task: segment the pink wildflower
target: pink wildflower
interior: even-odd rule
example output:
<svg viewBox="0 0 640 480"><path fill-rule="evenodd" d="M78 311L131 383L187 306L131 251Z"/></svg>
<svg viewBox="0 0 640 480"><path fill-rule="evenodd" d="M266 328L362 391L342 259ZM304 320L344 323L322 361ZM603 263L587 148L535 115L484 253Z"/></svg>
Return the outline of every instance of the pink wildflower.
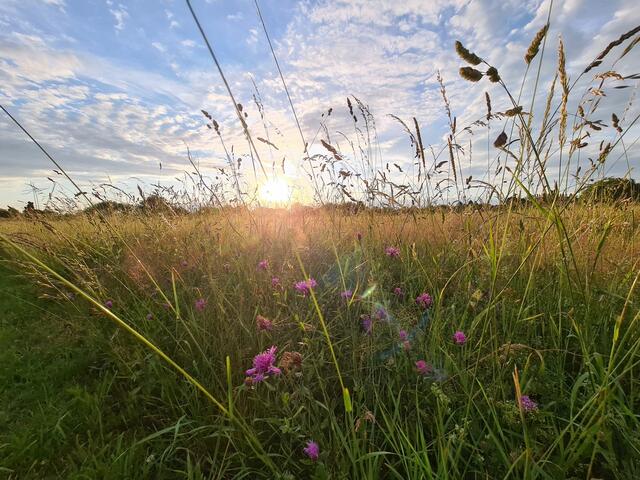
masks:
<svg viewBox="0 0 640 480"><path fill-rule="evenodd" d="M426 309L430 308L433 304L433 300L432 298L428 293L424 292L416 298L416 304L420 306L422 308Z"/></svg>
<svg viewBox="0 0 640 480"><path fill-rule="evenodd" d="M404 330L400 330L399 333L399 337L401 341L405 341L408 340L408 333Z"/></svg>
<svg viewBox="0 0 640 480"><path fill-rule="evenodd" d="M467 339L465 334L461 331L456 331L453 335L453 340L456 344L460 345L464 345L465 344Z"/></svg>
<svg viewBox="0 0 640 480"><path fill-rule="evenodd" d="M206 299L202 298L201 298L195 301L195 307L197 311L203 311L206 307L207 303Z"/></svg>
<svg viewBox="0 0 640 480"><path fill-rule="evenodd" d="M108 309L112 309L113 305L113 301L109 299L104 302L104 306Z"/></svg>
<svg viewBox="0 0 640 480"><path fill-rule="evenodd" d="M520 398L520 404L524 411L527 412L536 411L538 408L538 404L534 401L527 395L522 395Z"/></svg>
<svg viewBox="0 0 640 480"><path fill-rule="evenodd" d="M404 293L401 287L395 287L393 291L393 294L397 297L403 297L404 295Z"/></svg>
<svg viewBox="0 0 640 480"><path fill-rule="evenodd" d="M415 362L415 364L417 372L421 375L428 375L432 373L433 371L433 367L425 361L423 360L419 360Z"/></svg>
<svg viewBox="0 0 640 480"><path fill-rule="evenodd" d="M281 374L281 370L279 368L275 367L277 346L272 346L267 350L255 356L253 360L253 367L245 372L247 376L251 378L253 384L259 383L269 376L276 376Z"/></svg>
<svg viewBox="0 0 640 480"><path fill-rule="evenodd" d="M261 331L271 331L273 328L273 322L267 318L263 316L259 315L257 315L256 320L256 325L258 330Z"/></svg>
<svg viewBox="0 0 640 480"><path fill-rule="evenodd" d="M366 335L371 335L373 326L372 318L368 315L363 315L361 318L362 327Z"/></svg>
<svg viewBox="0 0 640 480"><path fill-rule="evenodd" d="M388 256L392 258L397 258L400 256L400 252L399 248L390 246L389 246L385 248L385 254Z"/></svg>
<svg viewBox="0 0 640 480"><path fill-rule="evenodd" d="M264 259L258 263L257 269L265 271L268 269L269 265L269 264L268 260Z"/></svg>
<svg viewBox="0 0 640 480"><path fill-rule="evenodd" d="M315 279L310 278L307 280L301 281L294 283L294 288L305 297L311 294L311 289L316 287L317 283Z"/></svg>
<svg viewBox="0 0 640 480"><path fill-rule="evenodd" d="M313 461L317 461L319 457L319 445L314 441L311 440L307 442L306 446L303 450L306 456L310 458Z"/></svg>
<svg viewBox="0 0 640 480"><path fill-rule="evenodd" d="M279 288L281 287L281 283L279 278L275 276L273 278L272 276L271 283L273 288Z"/></svg>
<svg viewBox="0 0 640 480"><path fill-rule="evenodd" d="M348 289L340 293L341 298L348 301L348 300L352 299L353 295L353 291L349 289Z"/></svg>

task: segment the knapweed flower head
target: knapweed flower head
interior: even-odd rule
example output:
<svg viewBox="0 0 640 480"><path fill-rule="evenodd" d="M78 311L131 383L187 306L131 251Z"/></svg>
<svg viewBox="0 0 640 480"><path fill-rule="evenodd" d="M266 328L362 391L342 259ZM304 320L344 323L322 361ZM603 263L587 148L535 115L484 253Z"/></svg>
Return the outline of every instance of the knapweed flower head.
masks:
<svg viewBox="0 0 640 480"><path fill-rule="evenodd" d="M319 446L315 441L309 440L306 445L306 446L303 450L303 451L307 457L311 459L313 461L317 461L319 457Z"/></svg>
<svg viewBox="0 0 640 480"><path fill-rule="evenodd" d="M536 411L538 408L538 404L534 401L527 395L522 395L520 398L520 404L522 408L525 412L529 412Z"/></svg>
<svg viewBox="0 0 640 480"><path fill-rule="evenodd" d="M403 297L404 295L404 293L401 287L395 287L393 291L393 294L397 297Z"/></svg>
<svg viewBox="0 0 640 480"><path fill-rule="evenodd" d="M399 248L391 246L389 246L385 248L385 254L390 257L393 258L397 258L400 256L400 252Z"/></svg>
<svg viewBox="0 0 640 480"><path fill-rule="evenodd" d="M281 370L279 368L275 367L277 346L272 346L267 350L255 356L253 360L253 367L245 372L247 376L251 378L252 384L259 383L270 376L276 376L281 374Z"/></svg>
<svg viewBox="0 0 640 480"><path fill-rule="evenodd" d="M399 336L400 340L404 342L404 341L408 340L409 334L408 336L408 332L404 330L400 330L399 332Z"/></svg>
<svg viewBox="0 0 640 480"><path fill-rule="evenodd" d="M370 316L368 315L363 315L361 318L361 324L365 334L370 335L371 335L373 326L373 322Z"/></svg>
<svg viewBox="0 0 640 480"><path fill-rule="evenodd" d="M353 291L349 289L346 290L340 293L341 298L348 301L349 299L350 301L353 297Z"/></svg>
<svg viewBox="0 0 640 480"><path fill-rule="evenodd" d="M311 294L311 289L316 287L317 283L315 279L309 278L308 280L300 281L295 283L294 286L295 290L302 294L305 297Z"/></svg>
<svg viewBox="0 0 640 480"><path fill-rule="evenodd" d="M456 331L453 335L453 340L456 344L460 345L464 345L465 344L467 339L465 334L461 331Z"/></svg>
<svg viewBox="0 0 640 480"><path fill-rule="evenodd" d="M293 351L287 351L282 354L280 362L280 367L284 370L286 374L297 370L301 370L302 366L303 357L299 352Z"/></svg>
<svg viewBox="0 0 640 480"><path fill-rule="evenodd" d="M279 277L274 276L271 280L271 284L273 288L279 288L281 287L281 283Z"/></svg>
<svg viewBox="0 0 640 480"><path fill-rule="evenodd" d="M256 320L256 326L259 331L271 331L273 328L273 322L269 319L263 316L259 315L257 315Z"/></svg>
<svg viewBox="0 0 640 480"><path fill-rule="evenodd" d="M425 376L431 374L433 371L433 367L424 360L419 360L415 362L416 371L421 375Z"/></svg>
<svg viewBox="0 0 640 480"><path fill-rule="evenodd" d="M113 301L109 299L104 302L104 306L109 309L112 309L113 305Z"/></svg>
<svg viewBox="0 0 640 480"><path fill-rule="evenodd" d="M267 270L269 266L269 264L268 260L264 259L260 261L259 262L257 268L260 270Z"/></svg>
<svg viewBox="0 0 640 480"><path fill-rule="evenodd" d="M207 303L206 299L202 298L200 298L195 301L195 307L197 311L203 311L206 307Z"/></svg>
<svg viewBox="0 0 640 480"><path fill-rule="evenodd" d="M426 309L430 308L433 304L433 300L432 297L427 293L425 292L421 294L416 298L416 304L420 306L421 308Z"/></svg>

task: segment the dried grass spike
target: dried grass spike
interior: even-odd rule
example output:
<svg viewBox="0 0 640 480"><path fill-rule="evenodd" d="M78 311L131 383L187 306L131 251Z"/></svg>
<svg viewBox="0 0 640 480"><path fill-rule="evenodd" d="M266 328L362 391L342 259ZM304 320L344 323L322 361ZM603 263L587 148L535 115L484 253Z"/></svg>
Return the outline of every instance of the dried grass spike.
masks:
<svg viewBox="0 0 640 480"><path fill-rule="evenodd" d="M482 59L464 47L460 41L455 41L455 49L458 55L469 64L476 66L482 63Z"/></svg>
<svg viewBox="0 0 640 480"><path fill-rule="evenodd" d="M483 73L473 68L469 67L463 67L459 69L460 76L467 80L474 82L478 82L483 77Z"/></svg>
<svg viewBox="0 0 640 480"><path fill-rule="evenodd" d="M496 83L497 83L501 80L497 70L495 67L490 67L486 72L486 74L491 82Z"/></svg>
<svg viewBox="0 0 640 480"><path fill-rule="evenodd" d="M539 30L533 39L526 53L524 59L528 66L534 58L535 58L539 51L540 46L547 33L549 26L548 22Z"/></svg>

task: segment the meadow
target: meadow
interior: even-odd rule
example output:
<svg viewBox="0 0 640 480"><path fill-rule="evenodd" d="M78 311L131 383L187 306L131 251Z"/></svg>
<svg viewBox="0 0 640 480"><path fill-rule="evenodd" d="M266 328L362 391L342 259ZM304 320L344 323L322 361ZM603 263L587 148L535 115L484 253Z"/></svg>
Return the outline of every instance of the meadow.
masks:
<svg viewBox="0 0 640 480"><path fill-rule="evenodd" d="M621 71L638 41L639 26L615 39L570 83L561 39L549 89L542 94L541 68L549 24L537 32L523 58L528 71L515 95L495 67L457 41L461 78L498 87L500 98L485 93L487 112L464 128L453 115L444 80L437 74L449 131L441 146L423 145L419 121L395 117L409 138L414 167L399 184L379 152L373 115L357 97L346 99L356 135L339 145L323 123L311 143L321 144L323 153L311 154L302 132L305 158L315 204L265 208L239 172L241 160L265 172L242 107L230 92L249 150L238 157L225 143L218 122L205 110L203 119L228 156L228 168L210 182L190 156L189 187L122 194L130 201L114 203L103 187L84 192L43 146L42 150L77 191L44 210L5 211L0 219L0 472L8 478L299 479L631 479L640 477L640 350L638 186L631 179L637 119L633 92L619 113L606 110L607 96L638 83L639 74L596 69L608 59ZM629 167L624 180L607 180L608 167L622 158ZM488 163L484 177L474 179L462 171L479 158ZM467 136L473 131L486 137L486 152L474 153ZM571 103L574 86L589 72L594 81ZM277 148L271 141L255 137L267 148Z"/></svg>
<svg viewBox="0 0 640 480"><path fill-rule="evenodd" d="M3 250L13 272L2 275L10 297L3 316L2 466L9 478L635 478L638 474L638 360L638 206L597 204L568 206L563 217L567 236L559 235L554 219L534 207L351 213L309 208L181 215L156 213L4 221L1 231L21 240L25 253ZM123 321L192 375L204 392L116 324ZM248 374L255 356L275 345L277 349L258 373ZM320 447L317 460L304 454L309 440ZM315 287L298 285L313 278Z"/></svg>

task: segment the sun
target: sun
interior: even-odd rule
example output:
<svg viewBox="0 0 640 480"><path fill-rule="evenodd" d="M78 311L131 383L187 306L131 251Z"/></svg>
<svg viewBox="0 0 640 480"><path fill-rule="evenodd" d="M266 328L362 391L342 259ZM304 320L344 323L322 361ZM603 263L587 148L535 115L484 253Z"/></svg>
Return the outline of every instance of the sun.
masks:
<svg viewBox="0 0 640 480"><path fill-rule="evenodd" d="M291 195L291 187L285 180L275 178L266 181L260 188L259 191L260 198L267 203L280 204L289 202Z"/></svg>

